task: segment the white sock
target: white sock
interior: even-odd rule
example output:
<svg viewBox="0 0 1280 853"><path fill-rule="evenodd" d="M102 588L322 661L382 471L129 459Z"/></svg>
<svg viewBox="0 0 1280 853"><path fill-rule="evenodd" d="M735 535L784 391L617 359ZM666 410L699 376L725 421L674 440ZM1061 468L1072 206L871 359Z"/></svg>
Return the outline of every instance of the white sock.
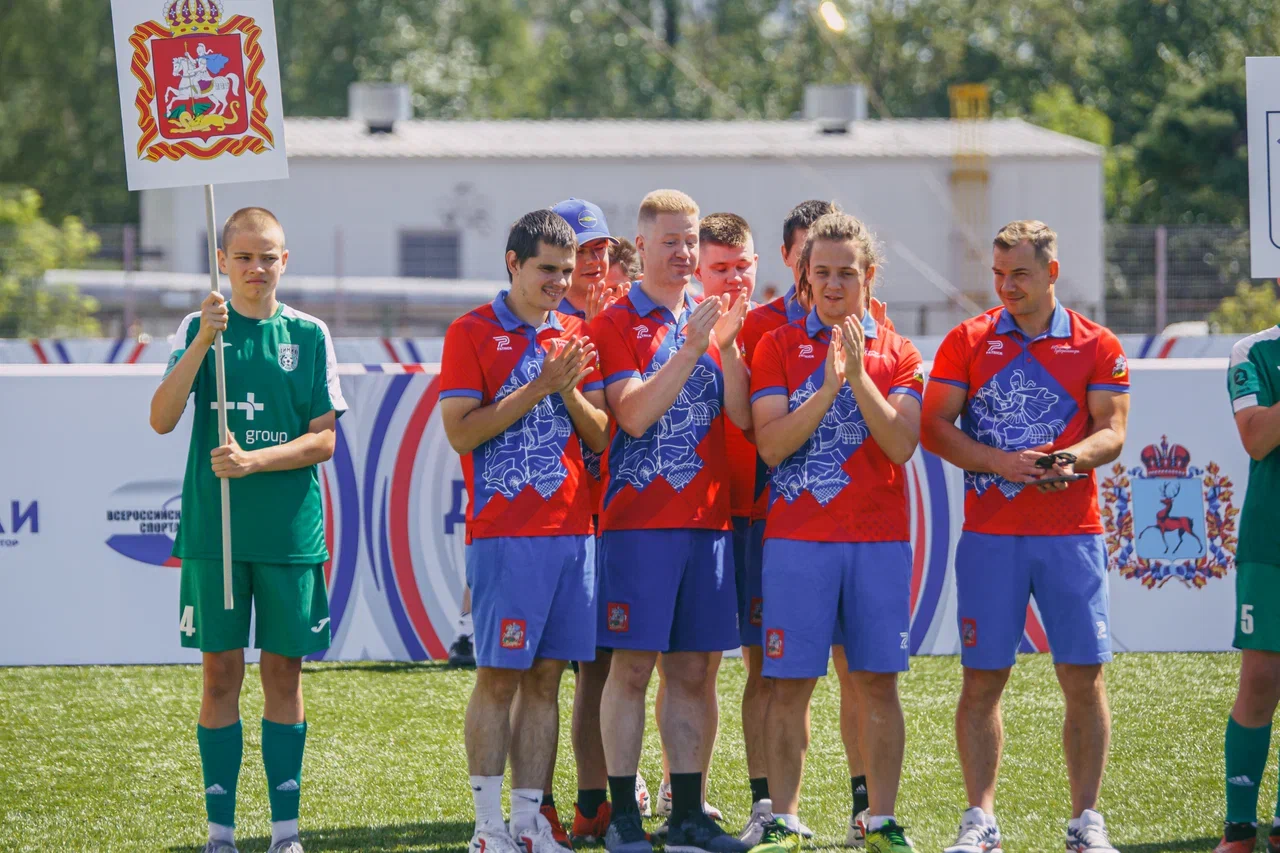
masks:
<svg viewBox="0 0 1280 853"><path fill-rule="evenodd" d="M877 831L890 821L894 820L894 815L869 815L867 821L867 832Z"/></svg>
<svg viewBox="0 0 1280 853"><path fill-rule="evenodd" d="M272 821L271 825L272 831L272 845L276 844L280 842L298 835L298 819L284 821Z"/></svg>
<svg viewBox="0 0 1280 853"><path fill-rule="evenodd" d="M994 824L994 816L988 814L980 807L971 807L964 812L962 816L962 823L971 823L981 825L987 825Z"/></svg>
<svg viewBox="0 0 1280 853"><path fill-rule="evenodd" d="M1100 825L1104 825L1103 817L1097 811L1090 809L1086 809L1081 813L1080 817L1069 820L1069 827L1078 830L1090 823ZM1091 814L1093 817L1092 821L1090 818Z"/></svg>
<svg viewBox="0 0 1280 853"><path fill-rule="evenodd" d="M1272 828L1274 829L1280 826L1280 816L1276 816L1273 820Z"/></svg>
<svg viewBox="0 0 1280 853"><path fill-rule="evenodd" d="M474 636L474 626L471 612L460 614L457 624L458 632L459 636L463 635L470 636Z"/></svg>
<svg viewBox="0 0 1280 853"><path fill-rule="evenodd" d="M512 788L511 795L510 830L512 835L516 836L523 831L536 829L536 819L540 810L543 793L541 789L520 789Z"/></svg>
<svg viewBox="0 0 1280 853"><path fill-rule="evenodd" d="M210 841L216 841L230 844L234 844L234 834L233 827L223 825L210 822L208 825L208 836Z"/></svg>
<svg viewBox="0 0 1280 853"><path fill-rule="evenodd" d="M504 829L501 804L501 792L503 777L499 776L469 776L474 799L477 829Z"/></svg>
<svg viewBox="0 0 1280 853"><path fill-rule="evenodd" d="M787 814L779 814L775 813L772 817L782 820L784 824L791 830L798 833L800 830L800 823L797 815Z"/></svg>

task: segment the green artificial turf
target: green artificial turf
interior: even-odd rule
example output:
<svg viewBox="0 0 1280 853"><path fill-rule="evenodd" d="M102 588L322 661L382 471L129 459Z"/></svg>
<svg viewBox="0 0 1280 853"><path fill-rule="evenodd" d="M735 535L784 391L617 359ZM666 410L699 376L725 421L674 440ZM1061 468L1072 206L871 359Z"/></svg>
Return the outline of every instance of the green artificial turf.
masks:
<svg viewBox="0 0 1280 853"><path fill-rule="evenodd" d="M0 850L199 850L204 840L203 790L194 733L201 681L198 667L0 668ZM304 681L309 727L302 796L302 839L309 853L317 851L461 851L470 839L472 810L462 739L463 714L474 676L442 665L370 664L307 664ZM1115 732L1100 806L1117 847L1129 853L1211 851L1221 831L1223 781L1222 736L1235 689L1238 656L1228 654L1124 654L1106 670ZM1020 658L1004 700L1007 747L996 801L1007 851L1062 851L1069 801L1061 749L1062 700L1047 655ZM907 725L907 750L898 814L920 851L938 851L953 840L964 798L951 723L961 677L957 658L916 658L901 685ZM838 731L838 691L833 677L826 678L813 697L813 738L802 795L801 818L816 831L819 847L842 842L850 808L849 782ZM750 809L738 704L745 675L740 660L725 660L720 677L721 729L710 781L709 800L724 811L727 827L737 832ZM238 845L242 851L265 851L269 842L269 813L260 753L261 693L251 666L243 701L246 743L237 814ZM571 819L576 786L568 730L573 674L566 673L562 698L562 730L556 794L565 823ZM661 768L656 730L649 723L641 769L656 797ZM1276 761L1271 757L1259 813L1268 823L1276 791Z"/></svg>

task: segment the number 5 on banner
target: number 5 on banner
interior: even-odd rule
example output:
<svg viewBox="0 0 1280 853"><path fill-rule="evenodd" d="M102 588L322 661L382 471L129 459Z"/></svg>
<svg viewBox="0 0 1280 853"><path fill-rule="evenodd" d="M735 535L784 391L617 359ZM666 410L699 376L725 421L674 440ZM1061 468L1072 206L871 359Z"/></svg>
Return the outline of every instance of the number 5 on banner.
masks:
<svg viewBox="0 0 1280 853"><path fill-rule="evenodd" d="M218 292L214 184L288 178L273 6L269 0L111 0L114 42L124 134L127 178L130 191L204 185L211 290ZM220 477L224 606L233 609L229 481ZM219 443L228 443L223 337L219 332L214 345ZM254 15L227 14L229 7L246 9Z"/></svg>

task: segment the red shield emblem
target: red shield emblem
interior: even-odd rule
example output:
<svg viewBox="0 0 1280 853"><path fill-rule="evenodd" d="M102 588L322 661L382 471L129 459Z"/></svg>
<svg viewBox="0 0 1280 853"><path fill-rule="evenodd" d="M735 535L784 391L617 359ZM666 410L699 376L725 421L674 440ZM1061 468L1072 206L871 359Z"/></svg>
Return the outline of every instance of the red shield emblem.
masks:
<svg viewBox="0 0 1280 853"><path fill-rule="evenodd" d="M749 611L749 623L754 626L761 626L763 618L763 600L759 596L751 599Z"/></svg>
<svg viewBox="0 0 1280 853"><path fill-rule="evenodd" d="M976 647L977 643L977 629L976 620L969 618L964 618L962 621L962 642L964 647Z"/></svg>
<svg viewBox="0 0 1280 853"><path fill-rule="evenodd" d="M767 657L775 659L783 657L784 653L784 631L780 629L770 629L766 631L766 644L765 651Z"/></svg>
<svg viewBox="0 0 1280 853"><path fill-rule="evenodd" d="M629 631L629 605L622 603L610 602L606 605L607 609L607 626L609 631L621 633Z"/></svg>
<svg viewBox="0 0 1280 853"><path fill-rule="evenodd" d="M526 624L525 620L503 619L500 626L500 644L503 649L517 650L525 648L526 639Z"/></svg>
<svg viewBox="0 0 1280 853"><path fill-rule="evenodd" d="M160 135L171 140L194 138L206 140L216 136L240 135L249 130L248 100L244 85L243 51L240 32L222 35L212 34L153 40L152 72L155 83L155 107Z"/></svg>
<svg viewBox="0 0 1280 853"><path fill-rule="evenodd" d="M139 137L136 155L153 163L165 159L177 161L185 157L206 160L221 156L268 152L276 142L266 124L268 99L279 95L267 92L258 75L265 58L259 39L263 32L251 17L236 14L223 22L224 0L168 0L163 4L164 20L139 23L128 40L134 51L129 69L140 85L134 102L138 112Z"/></svg>

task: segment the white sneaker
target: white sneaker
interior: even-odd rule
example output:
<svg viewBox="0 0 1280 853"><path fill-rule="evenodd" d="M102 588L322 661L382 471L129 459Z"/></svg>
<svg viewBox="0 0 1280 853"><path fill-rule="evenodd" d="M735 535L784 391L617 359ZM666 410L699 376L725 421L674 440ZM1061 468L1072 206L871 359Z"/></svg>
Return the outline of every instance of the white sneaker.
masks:
<svg viewBox="0 0 1280 853"><path fill-rule="evenodd" d="M291 837L275 843L269 848L268 853L304 853L299 836L295 835Z"/></svg>
<svg viewBox="0 0 1280 853"><path fill-rule="evenodd" d="M468 849L469 853L527 853L522 847L517 844L505 825L476 827Z"/></svg>
<svg viewBox="0 0 1280 853"><path fill-rule="evenodd" d="M1103 816L1095 810L1088 809L1083 812L1078 820L1069 822L1065 848L1072 853L1117 853L1116 848L1110 843Z"/></svg>
<svg viewBox="0 0 1280 853"><path fill-rule="evenodd" d="M672 796L669 782L663 780L660 784L656 808L656 813L658 816L669 817L672 810Z"/></svg>
<svg viewBox="0 0 1280 853"><path fill-rule="evenodd" d="M866 824L869 813L868 809L851 816L844 846L852 848L861 848L865 847L866 831Z"/></svg>
<svg viewBox="0 0 1280 853"><path fill-rule="evenodd" d="M202 850L202 853L239 853L234 844L228 842L209 840Z"/></svg>
<svg viewBox="0 0 1280 853"><path fill-rule="evenodd" d="M517 844L522 845L527 853L560 853L564 850L555 839L550 823L543 814L537 813L533 825L518 832L513 830L512 834Z"/></svg>
<svg viewBox="0 0 1280 853"><path fill-rule="evenodd" d="M738 839L754 847L761 842L765 824L773 820L771 799L762 799L753 804L749 820L740 834Z"/></svg>
<svg viewBox="0 0 1280 853"><path fill-rule="evenodd" d="M635 790L637 805L639 811L642 817L651 817L653 814L651 797L645 781L642 776L637 773L636 778L636 786ZM667 811L665 814L670 814L670 796L668 790L667 797ZM660 810L659 814L664 814Z"/></svg>
<svg viewBox="0 0 1280 853"><path fill-rule="evenodd" d="M995 818L984 813L981 808L975 807L964 811L955 844L945 849L944 853L990 853L990 851L1002 851L1000 833Z"/></svg>

